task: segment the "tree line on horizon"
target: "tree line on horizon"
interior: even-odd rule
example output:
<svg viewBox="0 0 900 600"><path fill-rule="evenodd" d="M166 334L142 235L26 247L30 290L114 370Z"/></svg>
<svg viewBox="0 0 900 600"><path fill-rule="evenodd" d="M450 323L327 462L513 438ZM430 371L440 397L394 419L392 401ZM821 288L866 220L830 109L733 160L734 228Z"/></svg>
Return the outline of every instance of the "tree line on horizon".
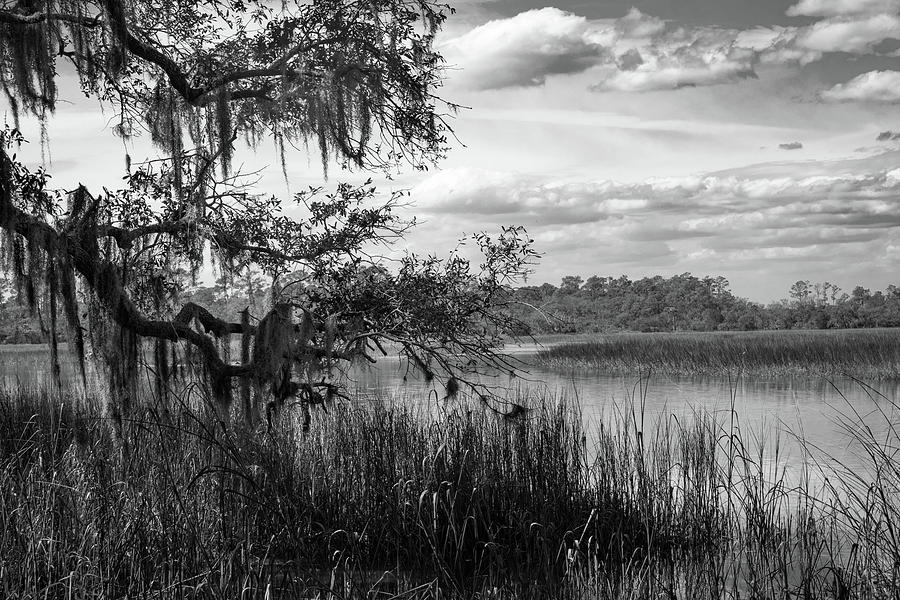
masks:
<svg viewBox="0 0 900 600"><path fill-rule="evenodd" d="M900 326L900 287L891 284L881 292L858 286L848 293L830 282L797 281L788 289L788 297L768 304L754 302L732 294L729 280L721 276L697 277L688 272L670 277L653 276L633 280L626 276L563 277L559 285L549 284L519 287L512 290L514 316L522 323L520 334L625 332L786 330L791 329L838 329ZM269 291L265 279L258 274L228 282L223 277L208 285L189 286L183 293L185 300L208 306L213 314L222 318L234 318L248 306L252 314L262 314L267 307ZM18 302L13 284L0 277L0 343L40 343L44 341L40 320L32 317L28 308Z"/></svg>
<svg viewBox="0 0 900 600"><path fill-rule="evenodd" d="M518 287L513 293L517 301L516 316L524 323L523 333L590 333L628 331L638 332L816 329L838 329L900 326L900 287L891 284L884 291L874 291L859 285L848 293L830 282L815 283L805 280L796 282L788 289L788 297L768 304L754 302L732 294L729 280L721 276L697 277L688 272L670 277L655 276L632 280L626 276L591 276L585 280L579 276L564 276L558 286L548 284Z"/></svg>

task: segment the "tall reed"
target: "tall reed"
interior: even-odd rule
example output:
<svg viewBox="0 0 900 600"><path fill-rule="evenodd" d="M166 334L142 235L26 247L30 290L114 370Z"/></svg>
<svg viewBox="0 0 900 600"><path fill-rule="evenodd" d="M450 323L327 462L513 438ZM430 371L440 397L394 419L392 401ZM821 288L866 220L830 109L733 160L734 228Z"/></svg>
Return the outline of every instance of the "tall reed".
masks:
<svg viewBox="0 0 900 600"><path fill-rule="evenodd" d="M848 375L863 379L900 378L900 330L882 329L877 330L732 332L695 333L616 334L601 336L594 340L556 345L541 352L537 356L538 363L563 368L598 368L609 373L636 373L651 370L656 373L671 375L721 375L728 372L750 375Z"/></svg>
<svg viewBox="0 0 900 600"><path fill-rule="evenodd" d="M270 432L232 428L180 405L163 412L143 407L117 421L91 403L40 391L0 391L0 593L6 598L413 598L659 598L728 597L781 598L802 593L809 598L889 598L896 554L895 468L877 480L885 500L860 514L861 496L851 496L837 479L826 503L787 484L780 468L765 455L769 445L746 438L735 423L721 423L708 415L646 423L638 399L587 432L576 404L563 398L518 398L531 406L524 418L508 420L463 399L435 411L362 402L316 414L309 432L304 434L289 409ZM876 451L892 459L893 441ZM845 525L867 524L860 537Z"/></svg>

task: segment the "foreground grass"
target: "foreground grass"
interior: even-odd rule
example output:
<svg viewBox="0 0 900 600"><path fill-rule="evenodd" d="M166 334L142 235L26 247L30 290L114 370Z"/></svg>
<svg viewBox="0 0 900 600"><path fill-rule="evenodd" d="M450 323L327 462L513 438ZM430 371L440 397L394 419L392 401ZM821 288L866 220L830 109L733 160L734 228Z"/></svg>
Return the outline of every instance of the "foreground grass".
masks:
<svg viewBox="0 0 900 600"><path fill-rule="evenodd" d="M448 407L440 418L401 407L349 406L318 414L309 433L299 433L289 412L272 434L221 426L215 417L176 407L105 416L96 403L30 391L0 392L0 593L5 598L630 598L897 598L899 569L897 440L869 440L859 431L878 473L873 483L859 475L835 477L823 504L801 489L788 488L779 469L743 443L737 430L699 414L691 423L668 422L645 427L637 413L627 413L595 432L583 432L578 408L549 398L519 398L533 407L526 419L511 421L464 404Z"/></svg>
<svg viewBox="0 0 900 600"><path fill-rule="evenodd" d="M559 344L541 352L537 358L539 363L561 368L595 368L614 373L652 372L670 375L723 375L727 373L751 375L846 375L863 379L900 378L900 329L877 329L873 330L733 332L693 333L617 334L599 337L593 340Z"/></svg>

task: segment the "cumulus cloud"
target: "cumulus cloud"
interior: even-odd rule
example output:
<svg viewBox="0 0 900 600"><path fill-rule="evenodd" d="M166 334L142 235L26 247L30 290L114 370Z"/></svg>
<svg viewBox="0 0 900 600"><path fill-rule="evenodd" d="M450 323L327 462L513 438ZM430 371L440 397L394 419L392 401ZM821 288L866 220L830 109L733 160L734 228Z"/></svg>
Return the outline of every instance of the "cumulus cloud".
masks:
<svg viewBox="0 0 900 600"><path fill-rule="evenodd" d="M756 74L751 65L740 61L723 60L715 63L654 65L643 68L639 67L626 71L620 71L591 88L596 91L614 91L637 92L661 90L671 90L692 87L731 83L744 79L755 78Z"/></svg>
<svg viewBox="0 0 900 600"><path fill-rule="evenodd" d="M446 171L436 174L417 186L413 191L418 207L427 213L444 214L467 213L500 221L512 218L531 220L546 225L556 225L593 222L619 218L622 213L635 214L648 209L648 201L611 182L592 182L570 183L547 182L535 177L481 170L461 169Z"/></svg>
<svg viewBox="0 0 900 600"><path fill-rule="evenodd" d="M714 28L682 28L633 8L621 19L592 21L552 7L524 12L510 18L493 20L443 45L443 50L451 66L459 66L459 71L452 76L455 81L476 89L489 89L544 85L548 76L580 73L596 67L598 75L596 90L643 91L719 84L754 77L755 51L734 47L737 31Z"/></svg>
<svg viewBox="0 0 900 600"><path fill-rule="evenodd" d="M710 235L709 227L731 221L775 228L798 226L807 220L846 226L871 225L873 216L879 219L894 216L891 222L900 226L900 214L896 213L894 199L900 190L900 169L875 171L870 173L847 173L832 165L828 168L836 174L801 176L744 176L727 173L688 177L652 179L641 183L622 183L608 180L571 182L553 182L536 176L478 170L449 170L434 175L412 190L420 210L434 214L477 214L488 220L504 221L514 214L528 224L540 227L572 223L606 222L633 219L670 219L673 214L680 215L687 228L682 228L683 233L693 230L698 235Z"/></svg>
<svg viewBox="0 0 900 600"><path fill-rule="evenodd" d="M843 84L838 84L820 94L821 98L828 102L849 102L900 103L900 71L872 71L860 75Z"/></svg>
<svg viewBox="0 0 900 600"><path fill-rule="evenodd" d="M615 42L616 49L628 49L619 58L614 69L607 70L604 77L591 88L597 91L615 91L638 92L724 84L756 77L754 66L756 55L753 50L735 46L735 38L738 32L734 30L706 27L688 28L671 25L633 8L625 17L617 21L614 28L617 35Z"/></svg>
<svg viewBox="0 0 900 600"><path fill-rule="evenodd" d="M549 75L581 72L596 64L603 52L603 47L590 37L591 27L586 18L550 7L521 13L511 18L494 20L475 28L466 34L447 43L443 49L451 65L457 64L464 69L456 78L476 88L487 89L520 86L534 86L543 84Z"/></svg>
<svg viewBox="0 0 900 600"><path fill-rule="evenodd" d="M850 264L895 264L894 247L900 247L900 215L895 207L900 188L900 151L887 152L877 159L860 159L810 164L806 161L772 163L769 169L747 168L696 176L653 179L633 184L600 179L593 181L555 180L548 176L468 169L437 172L411 190L420 217L449 231L483 230L513 223L525 225L545 257L543 265L558 273L594 273L604 269L645 268L654 272L668 265L683 271L702 263L704 268L757 269L768 271L785 260L822 263L822 269L856 268Z"/></svg>
<svg viewBox="0 0 900 600"><path fill-rule="evenodd" d="M796 41L801 30L795 27L786 27L774 26L772 27L758 27L738 32L734 40L735 47L753 51L760 63L780 65L794 63L804 65L822 59L823 52L799 46Z"/></svg>
<svg viewBox="0 0 900 600"><path fill-rule="evenodd" d="M524 12L509 18L493 20L443 44L442 49L451 66L460 68L450 78L476 90L541 86L551 76L590 72L595 79L593 91L639 92L731 83L755 77L758 65L806 64L819 60L826 53L876 54L886 41L900 38L900 15L868 12L887 5L890 0L861 0L862 9L852 12L849 0L805 0L791 9L798 13L830 15L806 27L757 27L745 30L706 26L685 26L663 20L633 8L622 18L614 20L593 20L551 7Z"/></svg>
<svg viewBox="0 0 900 600"><path fill-rule="evenodd" d="M890 130L879 133L875 140L881 142L884 141L891 141L900 139L900 133L896 133Z"/></svg>
<svg viewBox="0 0 900 600"><path fill-rule="evenodd" d="M785 13L789 16L815 16L826 17L847 15L893 13L900 12L900 0L802 0L798 3L790 7Z"/></svg>
<svg viewBox="0 0 900 600"><path fill-rule="evenodd" d="M783 143L779 144L779 148L783 150L796 150L804 148L802 142L790 142L788 143Z"/></svg>
<svg viewBox="0 0 900 600"><path fill-rule="evenodd" d="M900 16L887 14L878 14L866 18L852 19L828 19L817 22L802 31L797 38L797 43L800 47L819 52L845 52L859 54L873 53L875 47L886 40L900 38Z"/></svg>
<svg viewBox="0 0 900 600"><path fill-rule="evenodd" d="M615 24L615 30L621 37L633 39L653 38L666 31L666 24L664 20L645 14L633 6L625 17L617 20Z"/></svg>

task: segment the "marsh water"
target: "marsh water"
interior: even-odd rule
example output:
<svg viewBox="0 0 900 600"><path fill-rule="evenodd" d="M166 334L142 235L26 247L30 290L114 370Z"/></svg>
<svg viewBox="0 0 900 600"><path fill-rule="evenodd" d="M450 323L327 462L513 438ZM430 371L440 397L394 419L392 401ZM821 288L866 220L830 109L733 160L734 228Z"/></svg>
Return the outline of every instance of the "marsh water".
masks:
<svg viewBox="0 0 900 600"><path fill-rule="evenodd" d="M529 397L541 396L578 401L588 430L601 422L609 423L622 416L637 423L637 428L652 431L657 423L666 421L686 423L698 413L712 414L724 432L736 427L751 452L763 445L765 468L776 478L776 461L789 481L798 478L806 461L838 463L853 470L870 470L869 460L856 439L860 426L876 440L897 440L896 428L900 428L900 381L893 380L864 382L844 377L749 377L725 374L719 377L677 377L654 374L613 375L584 369L575 371L545 368L531 362L538 349L533 347L514 349L517 357L524 361L528 373L522 376L500 375L489 382L511 399L526 403ZM442 386L424 382L395 358L355 375L359 392L403 402L426 400L436 404L444 394Z"/></svg>
<svg viewBox="0 0 900 600"><path fill-rule="evenodd" d="M567 371L541 367L532 362L539 345L509 347L509 351L523 363L525 373L516 377L504 373L484 381L509 400L527 404L529 398L540 396L578 402L589 431L601 421L610 422L623 413L649 432L659 420L686 422L698 411L714 415L725 431L737 425L745 442L754 449L764 444L768 456L764 460L775 474L775 452L789 479L798 478L810 449L818 461L833 459L853 470L868 470L871 466L849 428L864 426L875 440L896 439L895 427L899 427L900 381L862 382L848 378L804 377L736 377L733 373L715 377L678 377L650 374L612 375L589 370ZM361 396L388 402L417 403L428 409L442 410L466 408L465 398L454 403L439 400L445 395L440 383L425 382L396 357L388 357L367 368L355 368L346 374L348 389ZM0 385L10 387L47 385L48 381L48 354L43 346L0 346ZM74 377L74 366L63 362L64 385ZM469 400L469 409L477 403Z"/></svg>

